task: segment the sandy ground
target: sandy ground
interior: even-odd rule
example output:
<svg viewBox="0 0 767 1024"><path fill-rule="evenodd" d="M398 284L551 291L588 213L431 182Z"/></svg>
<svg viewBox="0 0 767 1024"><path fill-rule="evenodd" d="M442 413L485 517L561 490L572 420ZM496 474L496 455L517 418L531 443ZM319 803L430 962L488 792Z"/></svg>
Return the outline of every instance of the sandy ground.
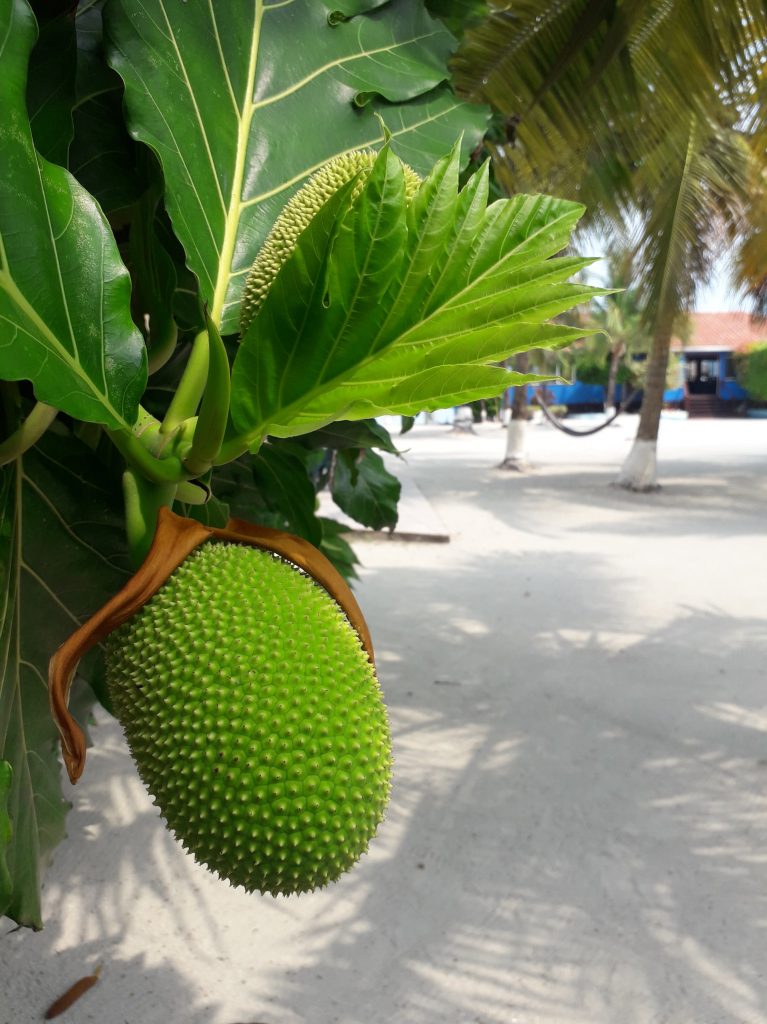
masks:
<svg viewBox="0 0 767 1024"><path fill-rule="evenodd" d="M636 428L631 419L590 439L571 440L544 426L531 428L532 473L522 476L498 471L504 435L492 424L467 437L436 427L417 428L407 439L411 474L453 536L450 544L361 541L356 547L365 567L358 594L372 627L394 731L396 778L390 813L368 857L342 881L321 894L279 900L236 892L195 865L167 833L139 783L115 724L101 724L69 822L70 840L59 849L46 887L44 932L4 932L0 938L0 1022L37 1023L50 1000L100 963L102 980L62 1021L151 1024L766 1024L767 1008L767 421L664 421L660 453L664 489L641 497L608 487Z"/></svg>

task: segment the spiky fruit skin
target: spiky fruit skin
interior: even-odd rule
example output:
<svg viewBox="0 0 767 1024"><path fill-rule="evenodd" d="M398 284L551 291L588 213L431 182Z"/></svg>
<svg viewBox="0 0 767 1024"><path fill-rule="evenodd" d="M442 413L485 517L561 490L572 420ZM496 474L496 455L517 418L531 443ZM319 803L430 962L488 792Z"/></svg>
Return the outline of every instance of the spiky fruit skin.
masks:
<svg viewBox="0 0 767 1024"><path fill-rule="evenodd" d="M355 150L332 159L320 168L284 207L261 248L248 274L241 307L241 331L243 335L259 310L279 270L294 250L299 237L326 201L341 187L358 174L360 179L353 193L353 200L361 191L367 174L374 164L377 154L371 150ZM421 184L421 179L409 166L403 164L406 198L410 202Z"/></svg>
<svg viewBox="0 0 767 1024"><path fill-rule="evenodd" d="M391 750L387 717L374 671L356 633L335 601L307 575L270 553L244 545L210 541L195 550L132 619L111 634L107 647L107 678L111 696L141 776L175 836L201 862L237 886L276 894L306 892L337 878L363 854L382 817L390 786Z"/></svg>

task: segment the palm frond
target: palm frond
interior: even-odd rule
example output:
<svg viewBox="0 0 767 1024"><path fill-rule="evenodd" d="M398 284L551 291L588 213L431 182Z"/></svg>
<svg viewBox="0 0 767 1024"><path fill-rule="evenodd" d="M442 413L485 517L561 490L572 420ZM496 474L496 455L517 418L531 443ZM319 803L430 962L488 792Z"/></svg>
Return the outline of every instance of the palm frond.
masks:
<svg viewBox="0 0 767 1024"><path fill-rule="evenodd" d="M667 133L645 157L636 175L641 184L637 197L638 223L636 233L635 268L649 322L691 308L698 285L709 278L714 264L740 226L747 199L752 156L743 136L732 128L691 117L686 132Z"/></svg>
<svg viewBox="0 0 767 1024"><path fill-rule="evenodd" d="M497 10L479 27L468 31L454 63L457 85L473 98L489 101L508 119L509 136L488 142L497 179L507 192L541 190L576 199L588 207L584 227L600 226L605 234L633 232L638 280L649 318L689 308L697 284L707 277L716 256L744 227L750 175L752 187L759 146L749 151L744 138L765 129L764 75L767 8L761 0L739 0L724 5L718 0L550 0L519 0L508 10ZM751 262L761 261L764 219L760 217L752 230Z"/></svg>
<svg viewBox="0 0 767 1024"><path fill-rule="evenodd" d="M629 107L635 112L647 106L648 113L662 106L666 118L676 119L688 112L705 114L712 86L730 90L755 76L767 33L767 11L761 0L741 0L725 4L715 0L553 0L519 0L507 9L496 10L480 25L469 30L452 64L457 88L473 99L487 102L505 114L521 117L520 134L547 135L546 124L554 126L558 134L572 138L606 125Z"/></svg>
<svg viewBox="0 0 767 1024"><path fill-rule="evenodd" d="M745 292L752 299L754 315L762 319L767 318L767 73L763 63L756 89L750 93L745 104L746 113L743 122L753 156L749 192L750 200L745 210L745 217L734 260L736 278Z"/></svg>

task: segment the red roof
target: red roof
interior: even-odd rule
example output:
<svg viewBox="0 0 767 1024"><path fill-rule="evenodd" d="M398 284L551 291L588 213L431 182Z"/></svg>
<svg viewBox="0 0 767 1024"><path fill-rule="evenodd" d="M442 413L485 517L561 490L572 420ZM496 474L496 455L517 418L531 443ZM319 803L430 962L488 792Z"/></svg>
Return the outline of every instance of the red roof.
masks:
<svg viewBox="0 0 767 1024"><path fill-rule="evenodd" d="M715 350L736 350L741 349L756 341L767 341L767 323L754 321L748 312L725 312L703 313L697 312L690 315L691 334L685 343L675 336L672 340L672 349L678 351L683 349L692 350L704 349Z"/></svg>

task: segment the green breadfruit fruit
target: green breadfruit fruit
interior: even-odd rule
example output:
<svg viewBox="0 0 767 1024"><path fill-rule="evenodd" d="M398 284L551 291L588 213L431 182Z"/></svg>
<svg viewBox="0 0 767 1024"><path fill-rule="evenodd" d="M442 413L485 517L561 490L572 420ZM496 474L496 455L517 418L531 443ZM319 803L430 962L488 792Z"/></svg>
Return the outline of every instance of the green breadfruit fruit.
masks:
<svg viewBox="0 0 767 1024"><path fill-rule="evenodd" d="M332 159L320 168L284 207L263 244L249 272L244 291L241 309L241 331L243 335L260 308L279 270L294 250L299 237L323 205L338 189L359 174L359 181L351 195L354 200L363 188L365 179L378 156L373 150L355 150ZM403 164L406 199L410 203L421 183L421 178L407 164Z"/></svg>
<svg viewBox="0 0 767 1024"><path fill-rule="evenodd" d="M303 893L334 880L362 855L382 818L390 787L391 751L387 718L375 672L354 629L331 596L301 570L269 552L236 543L210 540L195 550L133 618L110 634L107 646L107 679L114 706L141 776L172 831L196 859L236 885L273 894Z"/></svg>

